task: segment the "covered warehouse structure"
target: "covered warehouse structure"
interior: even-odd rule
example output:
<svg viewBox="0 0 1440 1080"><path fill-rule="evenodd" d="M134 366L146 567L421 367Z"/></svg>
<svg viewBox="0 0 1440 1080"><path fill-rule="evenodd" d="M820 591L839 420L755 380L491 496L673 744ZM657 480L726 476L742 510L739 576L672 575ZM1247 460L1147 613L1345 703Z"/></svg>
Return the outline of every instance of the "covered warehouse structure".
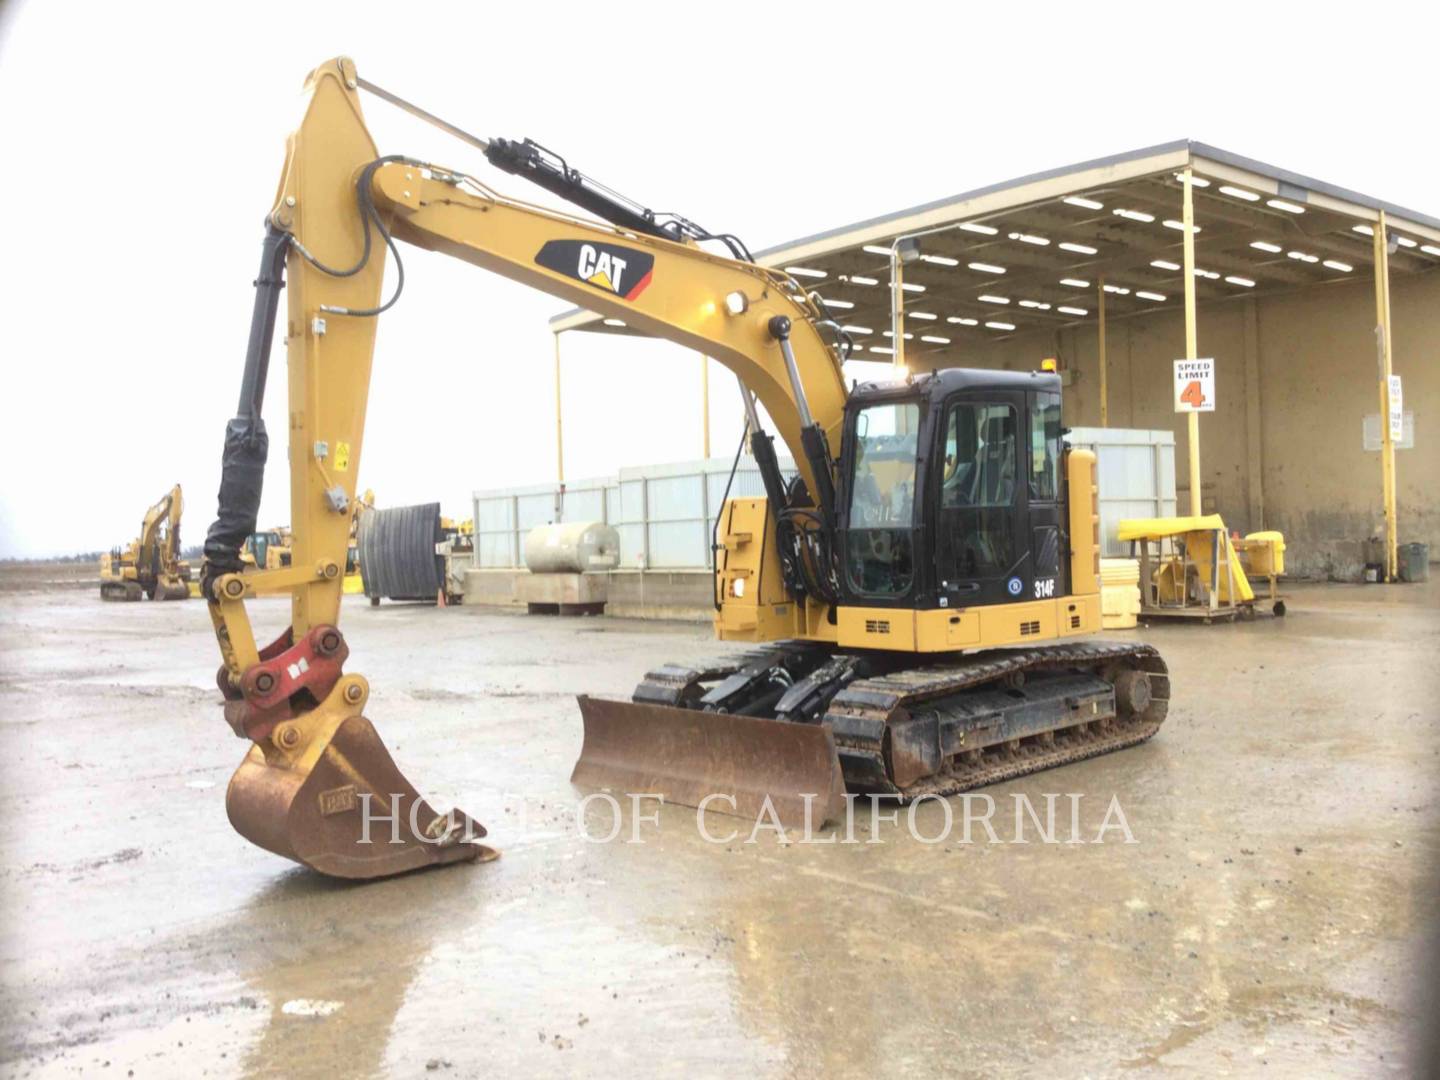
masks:
<svg viewBox="0 0 1440 1080"><path fill-rule="evenodd" d="M900 362L911 372L957 366L1032 369L1053 358L1064 376L1066 420L1073 427L1175 428L1177 464L1190 459L1188 425L1176 416L1173 361L1194 355L1215 360L1215 408L1199 419L1199 506L1239 530L1281 529L1287 536L1291 571L1347 579L1360 578L1370 538L1386 538L1386 495L1393 491L1389 541L1440 543L1440 492L1419 465L1435 453L1424 423L1440 402L1440 220L1200 143L1180 141L1024 177L783 244L756 256L814 290L856 343L855 359ZM552 329L626 333L583 311L552 319ZM1182 511L1192 505L1190 471L1181 463L1177 480ZM1187 280L1192 283L1193 349L1187 343ZM1387 401L1386 369L1401 377L1400 394ZM1403 414L1403 434L1391 442L1390 412ZM898 349L891 327L902 326Z"/></svg>

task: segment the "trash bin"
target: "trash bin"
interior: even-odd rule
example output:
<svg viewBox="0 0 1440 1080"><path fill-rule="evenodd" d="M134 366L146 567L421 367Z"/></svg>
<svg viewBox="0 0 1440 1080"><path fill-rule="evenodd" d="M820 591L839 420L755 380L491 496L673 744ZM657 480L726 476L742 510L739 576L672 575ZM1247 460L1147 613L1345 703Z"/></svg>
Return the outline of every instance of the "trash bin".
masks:
<svg viewBox="0 0 1440 1080"><path fill-rule="evenodd" d="M1428 544L1419 542L1398 545L1398 565L1400 580L1407 582L1424 582L1428 580L1428 565L1429 559Z"/></svg>

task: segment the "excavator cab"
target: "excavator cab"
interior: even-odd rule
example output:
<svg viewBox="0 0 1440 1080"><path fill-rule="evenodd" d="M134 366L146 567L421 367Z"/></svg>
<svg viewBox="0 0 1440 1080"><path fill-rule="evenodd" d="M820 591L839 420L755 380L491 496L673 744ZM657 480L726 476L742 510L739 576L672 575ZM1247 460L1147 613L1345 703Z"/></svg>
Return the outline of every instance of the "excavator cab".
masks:
<svg viewBox="0 0 1440 1080"><path fill-rule="evenodd" d="M898 383L866 384L857 387L847 408L840 466L836 549L844 559L841 602L848 606L929 609L1008 603L1065 595L1069 584L1060 555L1061 509L1065 501L1060 418L1060 382L1053 374L950 369Z"/></svg>

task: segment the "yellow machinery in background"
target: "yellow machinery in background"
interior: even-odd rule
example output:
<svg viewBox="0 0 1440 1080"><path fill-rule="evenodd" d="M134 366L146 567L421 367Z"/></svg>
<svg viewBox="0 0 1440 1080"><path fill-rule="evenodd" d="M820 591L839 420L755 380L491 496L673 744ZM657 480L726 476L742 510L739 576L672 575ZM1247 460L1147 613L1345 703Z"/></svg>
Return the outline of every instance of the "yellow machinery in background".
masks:
<svg viewBox="0 0 1440 1080"><path fill-rule="evenodd" d="M1283 616L1286 610L1275 581L1283 572L1284 537L1278 532L1253 533L1243 541L1233 541L1219 514L1199 516L1123 520L1118 523L1117 539L1130 542L1132 556L1140 561L1141 617L1197 617L1207 623L1255 614L1256 596L1246 568L1267 579L1273 614Z"/></svg>
<svg viewBox="0 0 1440 1080"><path fill-rule="evenodd" d="M730 498L720 509L715 540L715 630L720 639L750 646L707 663L661 665L644 677L628 702L581 697L584 743L573 781L797 824L836 818L848 789L908 798L955 792L1134 745L1155 735L1168 711L1169 673L1156 650L1138 642L1084 640L1101 629L1095 455L1064 446L1060 377L1053 373L957 369L848 387L841 368L853 345L818 293L789 272L758 266L739 239L621 197L534 141L481 140L368 82L343 57L314 69L266 224L238 410L226 428L218 515L206 538L203 584L223 661L218 679L230 728L250 746L226 793L231 824L254 843L328 874L367 879L492 854L475 840L485 831L462 813L437 814L403 777L364 712L370 684L343 666L350 651L338 623L378 319L401 295L401 243L435 251L537 289L722 364L736 375L764 496ZM509 172L603 220L507 198L467 171L377 151L361 115L361 89L438 126ZM291 566L242 573L241 545L254 528L269 445L262 410L273 330L282 327L288 353L288 459L294 540ZM244 600L275 592L291 597L289 625L267 646L258 641ZM626 424L641 424L657 403L650 388L616 382ZM795 460L796 477L785 477L761 409ZM387 822L386 842L364 844L365 807ZM386 258L396 261L393 292L382 288Z"/></svg>
<svg viewBox="0 0 1440 1080"><path fill-rule="evenodd" d="M244 570L277 570L291 565L292 551L292 535L289 526L281 526L267 530L253 532L246 538L239 557L244 565Z"/></svg>
<svg viewBox="0 0 1440 1080"><path fill-rule="evenodd" d="M355 500L352 515L347 550L345 574L342 588L346 595L363 595L365 591L360 559L358 538L361 521L364 515L375 508L375 496L372 489L366 489L363 495Z"/></svg>
<svg viewBox="0 0 1440 1080"><path fill-rule="evenodd" d="M182 488L177 484L145 512L138 537L123 547L102 555L100 562L100 592L102 599L110 601L139 601L143 595L153 600L186 599L190 594L188 584L191 574L190 564L181 559L180 523L183 511Z"/></svg>

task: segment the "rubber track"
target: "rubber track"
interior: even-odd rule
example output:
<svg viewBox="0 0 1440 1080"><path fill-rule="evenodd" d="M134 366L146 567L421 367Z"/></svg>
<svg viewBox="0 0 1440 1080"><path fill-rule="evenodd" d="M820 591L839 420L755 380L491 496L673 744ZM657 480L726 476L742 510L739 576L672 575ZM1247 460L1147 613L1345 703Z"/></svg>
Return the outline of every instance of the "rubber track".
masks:
<svg viewBox="0 0 1440 1080"><path fill-rule="evenodd" d="M1081 724L1071 728L1026 738L1014 752L1004 746L985 749L977 763L958 758L940 771L901 789L904 800L926 795L950 795L1096 756L1143 742L1157 733L1168 712L1170 689L1167 665L1152 646L1123 643L1082 642L1025 650L1001 650L949 665L912 669L854 682L835 696L825 719L861 716L887 721L900 709L914 713L923 703L1001 681L1016 674L1079 667L1099 672L1116 663L1131 664L1150 674L1152 701L1144 714L1131 718Z"/></svg>
<svg viewBox="0 0 1440 1080"><path fill-rule="evenodd" d="M889 720L898 711L915 712L927 702L1002 681L1017 674L1079 667L1097 672L1121 662L1150 674L1151 705L1140 717L1088 723L1022 740L1016 751L1003 746L986 748L978 762L957 758L940 771L901 789L902 801L930 795L950 795L1090 758L1144 742L1158 731L1168 712L1170 686L1167 666L1153 646L1125 643L1080 642L1029 649L996 650L952 663L903 670L853 682L834 697L824 719L830 721L843 716ZM697 668L667 665L648 673L641 685L652 690L651 701L663 694L679 705L687 688L695 682L723 677L776 650L815 648L814 643L781 641Z"/></svg>

